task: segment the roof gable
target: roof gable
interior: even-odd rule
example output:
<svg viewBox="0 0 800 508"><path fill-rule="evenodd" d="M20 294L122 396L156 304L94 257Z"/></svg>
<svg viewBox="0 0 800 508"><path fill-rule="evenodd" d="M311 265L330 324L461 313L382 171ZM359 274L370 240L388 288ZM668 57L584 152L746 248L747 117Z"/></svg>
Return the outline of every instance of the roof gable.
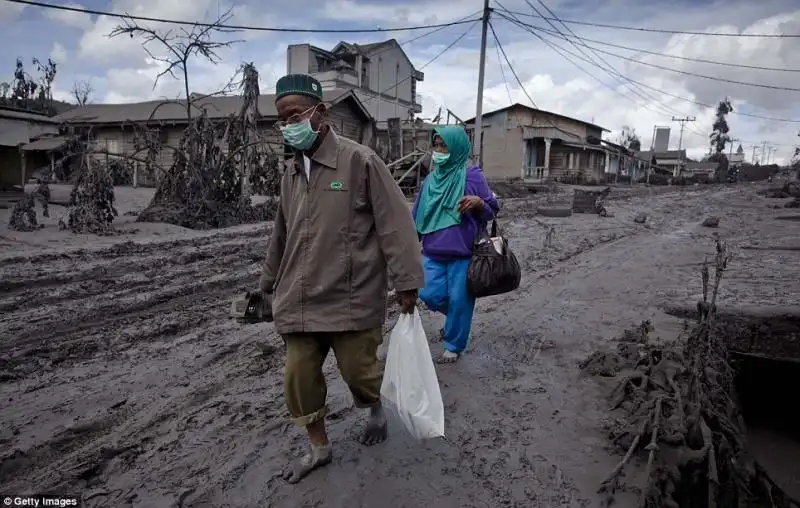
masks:
<svg viewBox="0 0 800 508"><path fill-rule="evenodd" d="M509 110L521 108L533 112L537 112L565 119L585 125L586 125L602 130L600 131L611 132L607 129L594 123L584 121L579 119L556 113L536 108L518 102L508 106L487 112L482 113L482 117L484 118L498 114ZM475 117L473 116L465 121L466 124L475 123Z"/></svg>

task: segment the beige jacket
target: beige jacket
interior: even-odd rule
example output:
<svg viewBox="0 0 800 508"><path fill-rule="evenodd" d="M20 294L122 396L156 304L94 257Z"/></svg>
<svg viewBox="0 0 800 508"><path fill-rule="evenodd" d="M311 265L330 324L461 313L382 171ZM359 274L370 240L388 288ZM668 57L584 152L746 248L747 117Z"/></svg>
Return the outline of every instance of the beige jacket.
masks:
<svg viewBox="0 0 800 508"><path fill-rule="evenodd" d="M261 290L273 294L273 312L277 331L281 334L299 332L356 331L382 326L385 319L388 281L387 270L397 291L423 288L424 280L418 237L408 204L383 161L368 147L338 136L331 129L311 158L310 182L306 178L301 155L289 160L282 179L280 202L260 281Z"/></svg>

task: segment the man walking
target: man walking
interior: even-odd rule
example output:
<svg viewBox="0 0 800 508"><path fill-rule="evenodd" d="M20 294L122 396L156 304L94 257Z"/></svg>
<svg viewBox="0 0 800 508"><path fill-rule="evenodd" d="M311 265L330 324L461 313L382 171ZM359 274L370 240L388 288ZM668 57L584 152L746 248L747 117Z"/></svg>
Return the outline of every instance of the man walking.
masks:
<svg viewBox="0 0 800 508"><path fill-rule="evenodd" d="M292 74L279 79L276 86L276 105L282 137L295 153L287 162L281 185L280 201L260 283L262 293L271 294L275 327L286 343L285 396L288 408L295 423L306 428L311 444L309 452L289 467L283 477L294 484L313 470L331 462L331 449L324 424L327 391L322 367L329 350L333 348L341 374L352 394L357 407L368 409L368 420L359 440L365 445L377 444L387 438L386 420L380 400L382 373L376 356L386 312L387 271L390 275L402 313L414 313L419 288L424 286L420 248L409 206L385 164L371 149L336 134L326 122L327 112L320 83L308 74Z"/></svg>

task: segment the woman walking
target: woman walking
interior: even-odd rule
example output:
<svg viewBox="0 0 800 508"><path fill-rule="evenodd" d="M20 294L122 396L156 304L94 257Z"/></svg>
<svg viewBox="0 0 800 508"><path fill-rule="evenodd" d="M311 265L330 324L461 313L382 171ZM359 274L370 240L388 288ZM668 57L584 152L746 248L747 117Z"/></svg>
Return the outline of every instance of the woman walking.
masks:
<svg viewBox="0 0 800 508"><path fill-rule="evenodd" d="M441 126L433 129L432 171L424 181L412 211L422 244L425 284L419 296L430 310L444 314L446 319L443 335L445 352L436 360L440 363L452 363L459 359L469 340L475 301L468 291L467 276L475 239L499 210L499 203L490 190L479 166L467 167L471 147L466 131L461 126Z"/></svg>

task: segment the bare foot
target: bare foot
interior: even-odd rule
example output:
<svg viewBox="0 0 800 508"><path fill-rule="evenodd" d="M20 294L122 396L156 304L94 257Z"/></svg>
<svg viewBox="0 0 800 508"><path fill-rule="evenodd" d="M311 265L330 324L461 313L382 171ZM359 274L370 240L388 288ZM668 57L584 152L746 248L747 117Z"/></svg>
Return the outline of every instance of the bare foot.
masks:
<svg viewBox="0 0 800 508"><path fill-rule="evenodd" d="M455 363L460 358L460 354L449 351L446 350L443 354L435 359L435 362L439 364L446 364Z"/></svg>
<svg viewBox="0 0 800 508"><path fill-rule="evenodd" d="M369 418L365 428L362 434L359 438L359 442L366 446L371 446L382 442L386 440L388 436L387 420L381 407L378 407L371 410Z"/></svg>
<svg viewBox="0 0 800 508"><path fill-rule="evenodd" d="M314 470L330 463L332 459L332 454L330 445L318 447L312 445L311 451L303 457L292 462L283 473L283 479L292 484L298 483L302 479Z"/></svg>

